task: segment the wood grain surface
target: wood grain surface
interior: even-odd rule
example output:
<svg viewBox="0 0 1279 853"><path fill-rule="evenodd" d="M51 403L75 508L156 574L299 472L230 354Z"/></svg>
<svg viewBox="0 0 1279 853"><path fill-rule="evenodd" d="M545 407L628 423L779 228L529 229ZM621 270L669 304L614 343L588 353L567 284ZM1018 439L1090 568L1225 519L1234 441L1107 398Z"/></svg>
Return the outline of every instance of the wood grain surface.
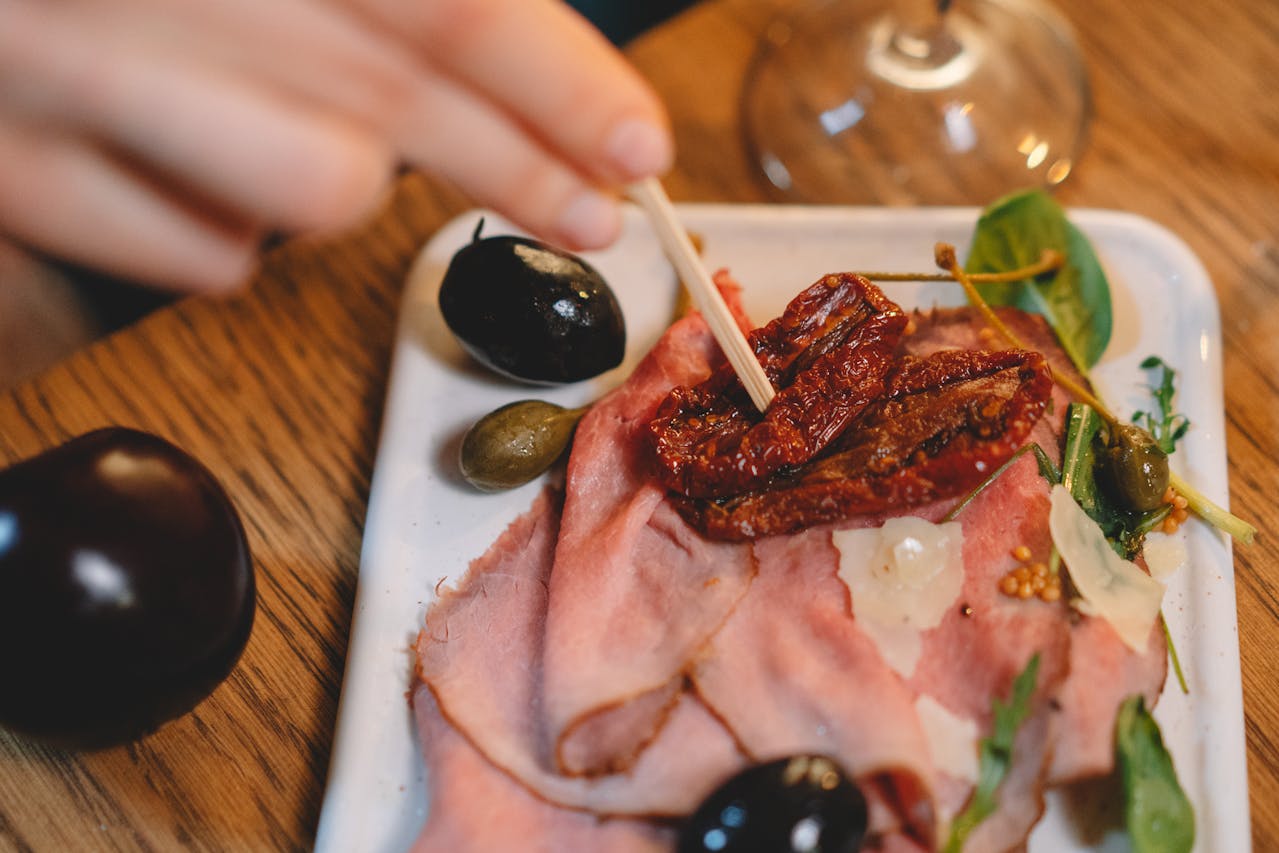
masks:
<svg viewBox="0 0 1279 853"><path fill-rule="evenodd" d="M67 753L0 732L0 850L299 850L312 846L333 734L364 519L399 295L410 260L436 228L469 205L457 192L418 176L407 176L389 206L362 230L325 241L295 240L269 253L249 292L228 301L184 300L78 353L0 398L0 463L15 461L98 425L127 424L166 436L202 460L225 484L244 517L257 568L259 607L253 638L233 676L193 712L132 746L91 753ZM1235 550L1254 848L1279 850L1279 600L1276 594L1279 416L1279 4L1266 0L1232 2L1071 0L1060 7L1076 28L1094 86L1095 116L1089 148L1058 196L1065 205L1127 210L1166 225L1199 255L1214 282L1221 305L1232 508L1263 531L1254 546ZM666 185L675 200L732 202L768 199L749 166L738 132L738 91L750 52L772 16L800 0L707 0L631 44L629 53L670 105L680 157Z"/></svg>

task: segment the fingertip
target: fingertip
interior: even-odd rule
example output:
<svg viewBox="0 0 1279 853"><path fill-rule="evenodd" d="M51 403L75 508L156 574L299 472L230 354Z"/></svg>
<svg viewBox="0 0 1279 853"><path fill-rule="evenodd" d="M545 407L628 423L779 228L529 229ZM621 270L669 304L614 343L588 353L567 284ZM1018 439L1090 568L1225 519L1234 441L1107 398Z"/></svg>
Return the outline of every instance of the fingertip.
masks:
<svg viewBox="0 0 1279 853"><path fill-rule="evenodd" d="M310 151L300 151L288 177L282 184L291 190L280 224L299 230L326 231L338 230L355 225L379 209L391 191L393 158L389 147L360 132L332 132L326 136L312 137Z"/></svg>
<svg viewBox="0 0 1279 853"><path fill-rule="evenodd" d="M204 219L202 214L191 209L191 226L171 234L164 254L143 259L137 266L117 271L152 287L174 293L219 298L233 296L245 290L257 276L260 267L262 235L256 229L228 227ZM109 263L107 268L118 267L119 263Z"/></svg>
<svg viewBox="0 0 1279 853"><path fill-rule="evenodd" d="M629 117L616 124L608 135L605 151L609 163L629 181L663 175L672 168L674 157L674 143L669 128L648 118Z"/></svg>
<svg viewBox="0 0 1279 853"><path fill-rule="evenodd" d="M580 251L605 248L617 240L621 232L621 213L618 200L593 189L586 189L571 198L558 214L554 228L556 242L569 250Z"/></svg>
<svg viewBox="0 0 1279 853"><path fill-rule="evenodd" d="M201 264L187 267L181 279L173 283L178 287L190 293L215 297L228 297L245 290L256 277L260 266L260 257L255 241L244 240L209 247Z"/></svg>

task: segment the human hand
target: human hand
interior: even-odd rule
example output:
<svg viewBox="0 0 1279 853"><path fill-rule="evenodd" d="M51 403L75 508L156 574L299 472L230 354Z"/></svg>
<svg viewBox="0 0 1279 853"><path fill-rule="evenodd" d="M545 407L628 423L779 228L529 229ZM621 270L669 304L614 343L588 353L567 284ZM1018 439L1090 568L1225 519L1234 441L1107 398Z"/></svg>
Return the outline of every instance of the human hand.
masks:
<svg viewBox="0 0 1279 853"><path fill-rule="evenodd" d="M245 281L265 232L341 228L355 223L382 198L395 165L405 162L448 178L474 198L541 236L575 250L611 243L620 226L612 187L668 169L673 151L663 110L650 90L602 37L557 0L69 0L0 0L0 232L47 253L130 278L177 289L225 289Z"/></svg>

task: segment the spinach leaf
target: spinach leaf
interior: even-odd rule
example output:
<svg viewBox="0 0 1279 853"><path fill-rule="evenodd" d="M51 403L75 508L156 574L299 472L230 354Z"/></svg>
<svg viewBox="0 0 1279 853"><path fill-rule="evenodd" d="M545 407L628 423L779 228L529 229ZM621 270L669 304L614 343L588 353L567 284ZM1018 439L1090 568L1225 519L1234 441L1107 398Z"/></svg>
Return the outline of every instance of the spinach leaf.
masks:
<svg viewBox="0 0 1279 853"><path fill-rule="evenodd" d="M977 284L981 296L992 305L1011 305L1046 317L1073 362L1084 375L1099 360L1109 341L1112 328L1112 309L1108 282L1088 239L1068 221L1061 207L1042 190L1028 190L1005 197L985 209L978 222L964 271L971 273L1012 270L1038 261L1044 250L1053 249L1065 253L1065 263L1059 270L1013 284Z"/></svg>
<svg viewBox="0 0 1279 853"><path fill-rule="evenodd" d="M1145 707L1143 698L1139 695L1127 699L1120 708L1116 721L1115 740L1116 757L1124 788L1126 823L1133 850L1137 853L1178 853L1192 850L1195 833L1194 814L1189 801L1178 782L1172 760L1163 743L1158 725Z"/></svg>
<svg viewBox="0 0 1279 853"><path fill-rule="evenodd" d="M1105 444L1105 423L1092 407L1080 403L1072 403L1068 409L1066 423L1066 440L1062 465L1062 484L1090 518L1097 523L1116 552L1125 559L1132 560L1140 550L1145 534L1161 522L1168 512L1167 505L1147 512L1137 512L1129 509L1111 496L1103 481L1108 474L1100 464Z"/></svg>
<svg viewBox="0 0 1279 853"><path fill-rule="evenodd" d="M1008 703L1004 703L997 697L992 701L994 720L992 734L980 741L979 772L978 781L974 792L966 807L955 819L945 849L945 853L959 853L970 833L997 808L996 793L1011 765L1013 744L1017 732L1030 711L1030 699L1035 689L1040 657L1037 652L1014 681Z"/></svg>
<svg viewBox="0 0 1279 853"><path fill-rule="evenodd" d="M1145 428L1154 438L1164 453L1171 454L1175 449L1176 442L1182 438L1191 424L1185 415L1174 412L1172 402L1175 392L1174 387L1175 371L1157 356L1151 355L1141 362L1142 369L1159 371L1159 378L1156 384L1151 385L1151 391L1158 408L1158 412L1135 411L1132 419L1134 423Z"/></svg>

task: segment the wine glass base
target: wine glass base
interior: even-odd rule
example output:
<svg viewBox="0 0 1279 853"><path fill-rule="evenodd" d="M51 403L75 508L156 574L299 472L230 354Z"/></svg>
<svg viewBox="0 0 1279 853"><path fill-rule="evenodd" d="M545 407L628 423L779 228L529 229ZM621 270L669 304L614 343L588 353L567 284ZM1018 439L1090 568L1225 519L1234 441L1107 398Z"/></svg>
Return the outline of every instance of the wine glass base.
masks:
<svg viewBox="0 0 1279 853"><path fill-rule="evenodd" d="M1092 105L1086 74L1067 24L1052 10L1033 0L958 0L941 27L906 26L888 0L833 0L772 28L751 62L743 91L742 114L746 144L772 195L780 200L808 203L923 205L982 205L1018 188L1057 186L1071 173L1084 145Z"/></svg>

